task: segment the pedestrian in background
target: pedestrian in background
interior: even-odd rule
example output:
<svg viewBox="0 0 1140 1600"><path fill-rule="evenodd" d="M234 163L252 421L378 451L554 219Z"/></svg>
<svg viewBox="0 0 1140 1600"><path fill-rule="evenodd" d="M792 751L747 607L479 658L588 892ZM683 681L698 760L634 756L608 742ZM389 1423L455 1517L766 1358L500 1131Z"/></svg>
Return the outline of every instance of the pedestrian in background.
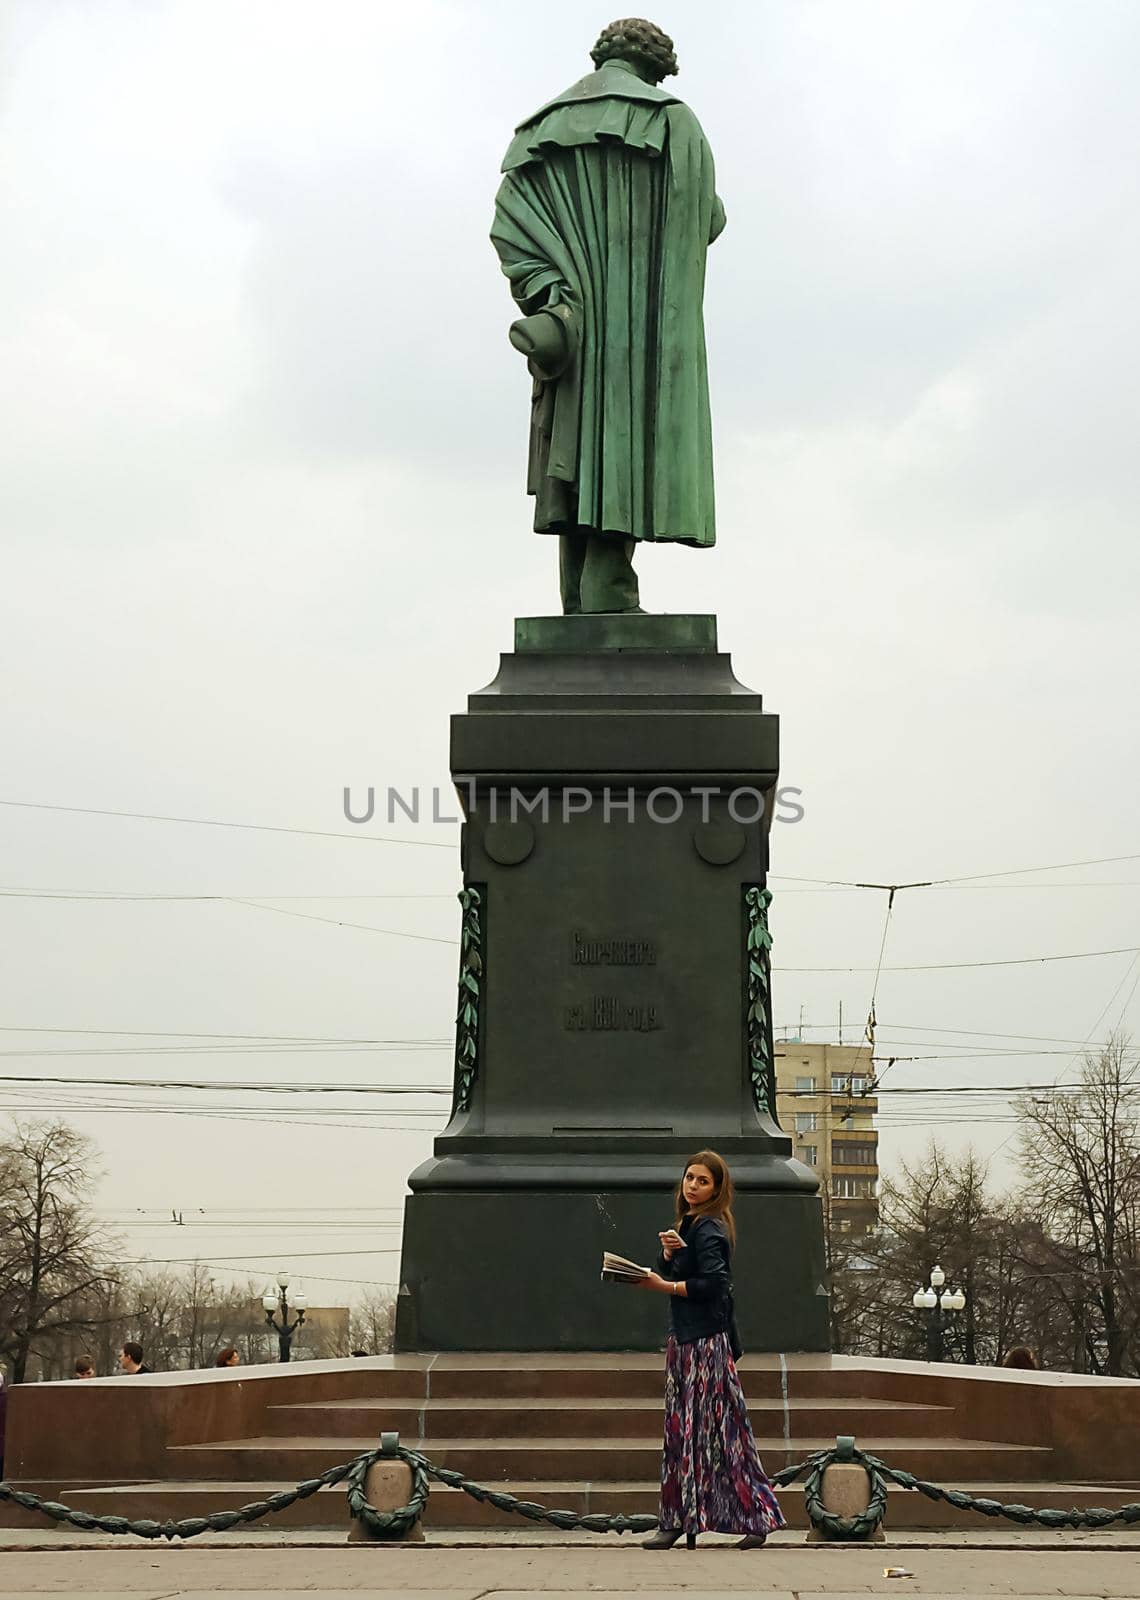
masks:
<svg viewBox="0 0 1140 1600"><path fill-rule="evenodd" d="M218 1355L214 1365L219 1368L229 1368L236 1367L240 1362L240 1355L236 1348L231 1346L223 1349Z"/></svg>
<svg viewBox="0 0 1140 1600"><path fill-rule="evenodd" d="M1002 1363L1003 1367L1009 1369L1034 1370L1040 1370L1040 1363L1034 1351L1026 1345L1019 1345L1011 1348L1007 1353Z"/></svg>
<svg viewBox="0 0 1140 1600"><path fill-rule="evenodd" d="M142 1346L136 1342L126 1342L121 1348L119 1363L121 1370L128 1375L149 1374L151 1370L144 1362L144 1352Z"/></svg>
<svg viewBox="0 0 1140 1600"><path fill-rule="evenodd" d="M93 1379L96 1375L93 1360L88 1356L82 1355L76 1359L73 1376L77 1380Z"/></svg>

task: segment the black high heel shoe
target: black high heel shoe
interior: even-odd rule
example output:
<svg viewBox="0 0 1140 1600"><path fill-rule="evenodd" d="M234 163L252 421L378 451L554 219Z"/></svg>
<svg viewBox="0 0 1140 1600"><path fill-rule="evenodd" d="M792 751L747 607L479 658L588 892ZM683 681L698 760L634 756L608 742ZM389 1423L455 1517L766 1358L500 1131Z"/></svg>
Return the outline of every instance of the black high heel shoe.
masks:
<svg viewBox="0 0 1140 1600"><path fill-rule="evenodd" d="M650 1538L642 1542L642 1548L648 1550L658 1550L669 1549L681 1539L683 1530L660 1529Z"/></svg>
<svg viewBox="0 0 1140 1600"><path fill-rule="evenodd" d="M641 1548L649 1550L660 1550L672 1548L682 1538L682 1529L672 1530L660 1529L650 1539L643 1542ZM684 1535L686 1543L686 1549L691 1550L696 1548L696 1541L697 1537L695 1533L688 1533Z"/></svg>

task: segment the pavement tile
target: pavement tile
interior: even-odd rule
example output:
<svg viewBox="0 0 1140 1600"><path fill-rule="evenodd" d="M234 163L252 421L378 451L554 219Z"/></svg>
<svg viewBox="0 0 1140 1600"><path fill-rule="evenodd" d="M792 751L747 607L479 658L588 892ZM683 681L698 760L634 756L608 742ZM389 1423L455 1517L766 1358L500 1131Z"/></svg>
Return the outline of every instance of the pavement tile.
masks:
<svg viewBox="0 0 1140 1600"><path fill-rule="evenodd" d="M242 1600L254 1594L281 1600L334 1600L361 1593L425 1600L524 1600L540 1595L615 1600L689 1594L708 1600L732 1600L747 1593L777 1600L853 1600L864 1595L920 1596L922 1600L990 1600L999 1595L1024 1600L1140 1600L1140 1560L1134 1547L1066 1547L1013 1549L982 1545L885 1551L883 1547L840 1548L796 1543L742 1556L718 1545L650 1557L636 1548L497 1547L480 1549L413 1546L219 1548L215 1546L134 1547L81 1551L65 1546L28 1553L9 1551L0 1563L0 1598L7 1600L54 1595L99 1600ZM891 1564L911 1568L913 1578L886 1579L882 1570Z"/></svg>

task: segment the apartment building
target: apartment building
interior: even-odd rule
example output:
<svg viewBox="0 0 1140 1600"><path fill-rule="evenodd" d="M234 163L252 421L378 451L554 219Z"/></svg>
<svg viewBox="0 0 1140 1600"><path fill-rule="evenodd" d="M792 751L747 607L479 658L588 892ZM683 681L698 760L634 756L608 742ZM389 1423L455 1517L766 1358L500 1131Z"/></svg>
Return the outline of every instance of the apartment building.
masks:
<svg viewBox="0 0 1140 1600"><path fill-rule="evenodd" d="M870 1053L865 1045L810 1044L793 1037L775 1042L778 1119L783 1130L792 1136L796 1157L820 1174L821 1192L840 1231L864 1232L878 1223L878 1134L874 1123L878 1100L866 1092L874 1079Z"/></svg>

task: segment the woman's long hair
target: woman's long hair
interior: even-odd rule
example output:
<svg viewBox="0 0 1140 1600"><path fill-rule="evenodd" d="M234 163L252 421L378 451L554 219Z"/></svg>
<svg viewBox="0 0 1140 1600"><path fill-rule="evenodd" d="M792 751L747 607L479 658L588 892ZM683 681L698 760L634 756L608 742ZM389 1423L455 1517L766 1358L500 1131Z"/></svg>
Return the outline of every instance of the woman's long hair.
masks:
<svg viewBox="0 0 1140 1600"><path fill-rule="evenodd" d="M1012 1369L1039 1370L1040 1364L1034 1351L1029 1347L1019 1344L1008 1351L1002 1363L1003 1367Z"/></svg>
<svg viewBox="0 0 1140 1600"><path fill-rule="evenodd" d="M722 1222L727 1230L730 1246L735 1247L736 1233L733 1212L734 1189L728 1165L720 1155L710 1149L703 1149L687 1159L674 1196L675 1202L676 1225L678 1229L689 1210L684 1197L683 1186L684 1176L691 1166L702 1165L712 1174L715 1187L712 1197L694 1209L692 1215L712 1217Z"/></svg>

